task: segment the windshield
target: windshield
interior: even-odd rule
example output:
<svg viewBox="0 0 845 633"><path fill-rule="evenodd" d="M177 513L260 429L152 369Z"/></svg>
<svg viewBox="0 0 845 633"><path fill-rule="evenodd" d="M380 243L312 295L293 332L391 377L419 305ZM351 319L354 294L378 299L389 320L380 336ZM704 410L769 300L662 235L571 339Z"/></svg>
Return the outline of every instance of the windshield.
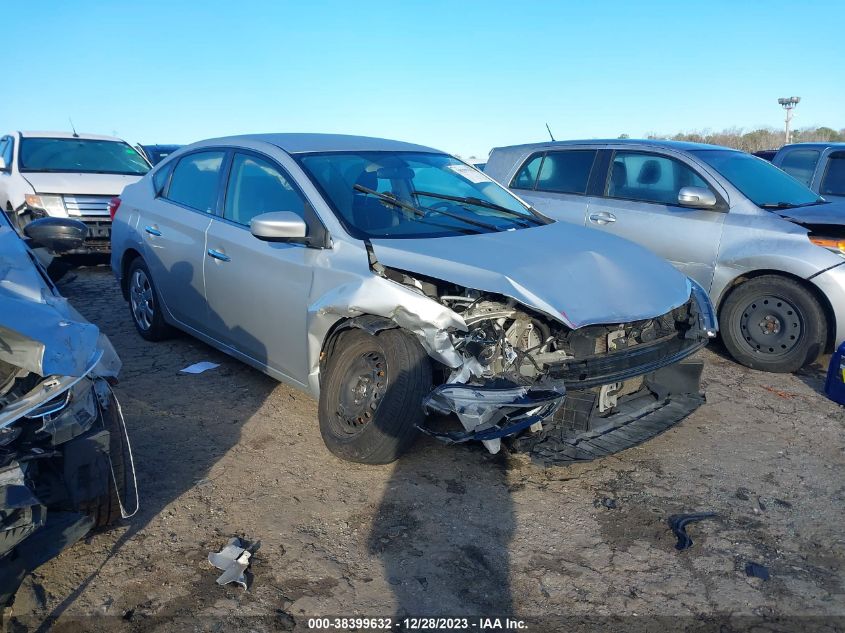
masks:
<svg viewBox="0 0 845 633"><path fill-rule="evenodd" d="M73 138L21 138L19 157L20 172L105 173L109 174L142 175L149 171L150 167L136 150L124 142Z"/></svg>
<svg viewBox="0 0 845 633"><path fill-rule="evenodd" d="M767 161L742 152L727 150L692 150L692 154L712 167L755 204L764 208L787 208L811 205L825 201L807 187Z"/></svg>
<svg viewBox="0 0 845 633"><path fill-rule="evenodd" d="M360 238L410 238L437 237L518 229L546 223L546 219L535 214L499 185L486 176L451 156L440 154L409 152L339 152L301 155L297 159L331 203L337 216L351 235Z"/></svg>

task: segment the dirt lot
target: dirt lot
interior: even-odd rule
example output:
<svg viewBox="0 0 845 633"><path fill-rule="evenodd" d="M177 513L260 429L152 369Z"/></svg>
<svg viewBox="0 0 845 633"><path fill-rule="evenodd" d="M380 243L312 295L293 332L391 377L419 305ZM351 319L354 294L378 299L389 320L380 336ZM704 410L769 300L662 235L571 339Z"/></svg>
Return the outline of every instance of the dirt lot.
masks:
<svg viewBox="0 0 845 633"><path fill-rule="evenodd" d="M340 462L325 450L317 429L315 401L186 336L156 345L137 337L110 271L102 267L80 269L60 286L82 312L108 334L125 362L118 390L133 443L142 504L139 514L110 531L92 535L37 571L18 594L13 630L234 630L307 629L309 616L506 615L528 618L534 631L607 625L610 616L622 616L622 629L641 623L696 627L730 614L737 629L755 615L776 630L818 627L833 631L845 624L845 529L845 414L819 393L823 377L820 366L800 375L769 375L739 367L717 350L704 352L707 404L677 427L642 446L598 462L545 469L516 456L491 456L479 447L446 447L424 438L399 463L379 468ZM219 587L206 557L235 534L261 540L251 588ZM679 553L665 519L675 512L716 511L719 518L691 526L694 547ZM219 368L200 375L179 375L178 370L201 359L222 363ZM770 581L745 576L748 560L768 566Z"/></svg>

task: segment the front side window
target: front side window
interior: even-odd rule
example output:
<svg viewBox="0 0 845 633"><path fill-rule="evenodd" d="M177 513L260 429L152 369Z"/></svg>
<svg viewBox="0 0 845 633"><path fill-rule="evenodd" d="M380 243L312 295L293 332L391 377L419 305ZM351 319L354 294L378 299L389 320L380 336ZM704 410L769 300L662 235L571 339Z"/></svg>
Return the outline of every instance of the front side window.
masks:
<svg viewBox="0 0 845 633"><path fill-rule="evenodd" d="M13 142L11 137L7 136L0 139L0 155L4 160L6 165L6 169L11 169L13 149Z"/></svg>
<svg viewBox="0 0 845 633"><path fill-rule="evenodd" d="M225 152L219 151L205 151L191 154L181 158L173 171L166 197L174 202L199 211L213 213L216 206L220 170Z"/></svg>
<svg viewBox="0 0 845 633"><path fill-rule="evenodd" d="M540 191L581 194L586 193L591 171L597 152L593 150L568 150L548 153L542 163L536 183L536 189Z"/></svg>
<svg viewBox="0 0 845 633"><path fill-rule="evenodd" d="M828 195L845 196L845 152L834 152L829 157L829 161L821 184L820 193L823 195Z"/></svg>
<svg viewBox="0 0 845 633"><path fill-rule="evenodd" d="M790 151L785 155L780 168L804 184L810 186L815 169L819 158L820 152L816 150L799 149Z"/></svg>
<svg viewBox="0 0 845 633"><path fill-rule="evenodd" d="M324 194L341 222L350 234L359 238L407 238L440 237L526 228L548 222L534 213L500 185L482 173L446 154L411 152L333 152L299 155L297 159L312 180Z"/></svg>
<svg viewBox="0 0 845 633"><path fill-rule="evenodd" d="M709 188L706 182L688 166L677 160L661 155L643 152L616 151L614 157L606 187L606 197L673 205L678 205L678 195L681 188L689 186Z"/></svg>
<svg viewBox="0 0 845 633"><path fill-rule="evenodd" d="M725 149L690 150L692 154L718 172L751 201L762 208L789 208L817 204L824 201L810 189L770 163L743 152Z"/></svg>
<svg viewBox="0 0 845 633"><path fill-rule="evenodd" d="M254 216L269 212L290 211L304 218L304 200L290 182L289 178L270 162L251 155L236 154L233 161L226 194L224 210L224 218L243 225L248 226Z"/></svg>
<svg viewBox="0 0 845 633"><path fill-rule="evenodd" d="M19 155L19 167L21 172L93 173L128 175L144 175L150 170L149 165L136 150L124 142L118 141L72 138L21 138Z"/></svg>

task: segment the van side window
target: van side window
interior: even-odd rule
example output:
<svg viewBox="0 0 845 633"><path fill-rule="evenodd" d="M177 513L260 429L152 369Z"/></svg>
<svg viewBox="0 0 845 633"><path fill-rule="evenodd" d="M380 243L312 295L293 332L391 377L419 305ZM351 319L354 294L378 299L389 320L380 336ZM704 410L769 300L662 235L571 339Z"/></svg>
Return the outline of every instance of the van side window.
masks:
<svg viewBox="0 0 845 633"><path fill-rule="evenodd" d="M540 153L529 159L519 171L511 183L510 187L521 189L533 189L545 154Z"/></svg>
<svg viewBox="0 0 845 633"><path fill-rule="evenodd" d="M597 152L596 150L567 150L565 151L552 151L548 152L540 168L536 183L536 190L541 191L564 193L585 194L587 189L591 171Z"/></svg>
<svg viewBox="0 0 845 633"><path fill-rule="evenodd" d="M617 151L614 156L605 191L606 197L674 205L678 205L678 194L681 188L688 186L709 188L706 182L688 166L681 162L665 156L645 152Z"/></svg>

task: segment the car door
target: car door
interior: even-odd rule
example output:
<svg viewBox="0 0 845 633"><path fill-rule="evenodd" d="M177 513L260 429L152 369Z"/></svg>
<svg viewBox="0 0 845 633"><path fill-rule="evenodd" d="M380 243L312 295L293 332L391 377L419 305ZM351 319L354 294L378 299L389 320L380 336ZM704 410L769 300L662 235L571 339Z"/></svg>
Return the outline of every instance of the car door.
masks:
<svg viewBox="0 0 845 633"><path fill-rule="evenodd" d="M145 259L165 307L176 322L205 333L208 314L203 273L205 254L206 231L210 225L212 215L216 209L225 150L209 149L187 154L176 163L164 184L158 176L167 173L160 170L153 178L157 190L150 204L140 210L139 228L145 240Z"/></svg>
<svg viewBox="0 0 845 633"><path fill-rule="evenodd" d="M309 371L306 361L307 338L306 329L307 308L312 276L311 260L317 251L299 243L265 241L252 236L249 226L251 218L266 212L291 211L305 218L305 198L288 173L269 157L246 151L236 151L232 157L221 216L213 218L209 230L204 263L211 332L213 337L259 365L277 372L290 381L304 385Z"/></svg>
<svg viewBox="0 0 845 633"><path fill-rule="evenodd" d="M592 174L597 167L599 150L587 148L570 148L572 149L540 151L528 157L517 171L509 186L513 191L542 213L554 219L581 225L585 223L589 199L586 195Z"/></svg>
<svg viewBox="0 0 845 633"><path fill-rule="evenodd" d="M692 165L675 157L653 151L617 149L613 152L602 196L595 198L589 209L587 226L609 232L638 243L671 262L678 269L708 289L712 282L727 205L715 186ZM678 204L678 194L681 188L688 186L709 188L720 202L716 208L704 209L685 207Z"/></svg>

